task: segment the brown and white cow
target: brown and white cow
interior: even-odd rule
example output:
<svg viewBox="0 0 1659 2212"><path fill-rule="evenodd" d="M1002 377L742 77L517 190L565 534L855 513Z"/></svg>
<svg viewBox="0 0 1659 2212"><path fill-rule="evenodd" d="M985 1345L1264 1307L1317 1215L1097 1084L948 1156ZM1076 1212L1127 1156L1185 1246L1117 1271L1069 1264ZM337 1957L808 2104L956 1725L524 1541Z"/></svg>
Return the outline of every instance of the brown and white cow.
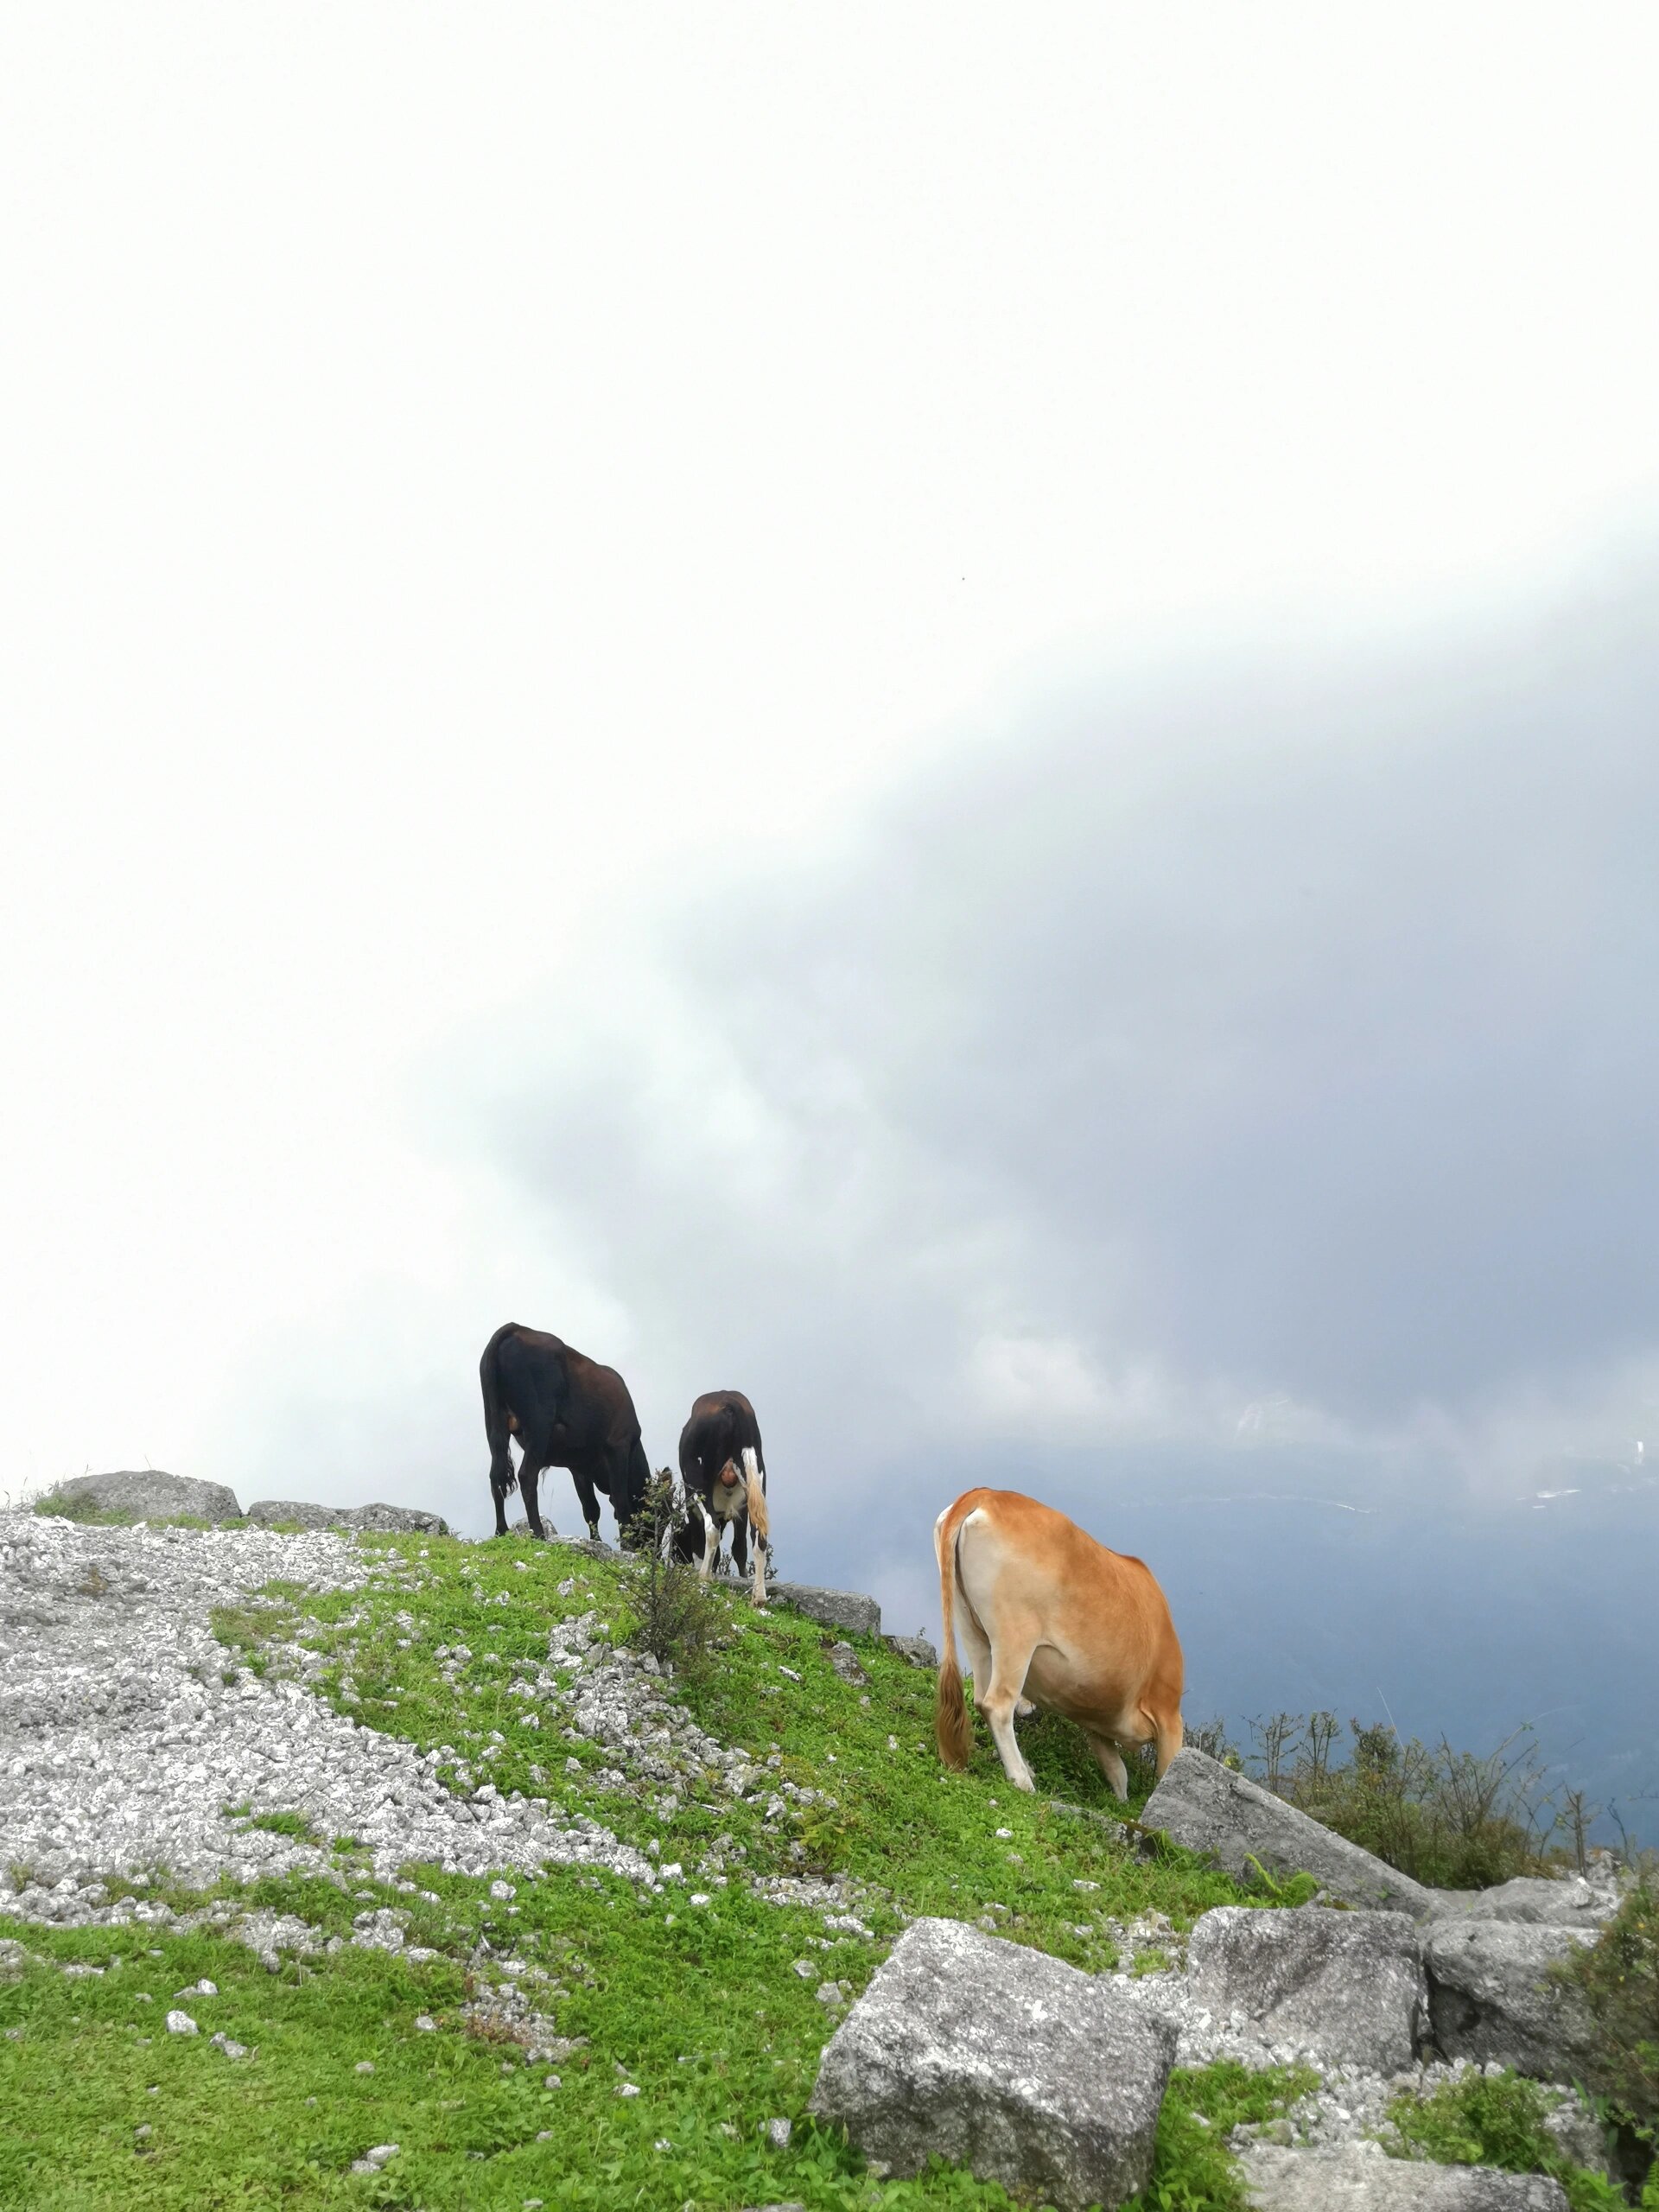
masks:
<svg viewBox="0 0 1659 2212"><path fill-rule="evenodd" d="M940 1573L944 1638L935 1721L939 1755L952 1768L966 1767L973 1740L953 1632L958 1609L978 1706L986 1714L1008 1779L1025 1792L1035 1786L1014 1732L1014 1713L1025 1701L1072 1719L1082 1727L1117 1799L1128 1795L1122 1751L1154 1743L1160 1777L1182 1745L1183 1656L1166 1599L1154 1575L1140 1560L1109 1551L1060 1512L1019 1493L978 1487L960 1496L935 1522L934 1545Z"/></svg>
<svg viewBox="0 0 1659 2212"><path fill-rule="evenodd" d="M765 1459L758 1423L751 1402L739 1390L722 1390L703 1394L696 1400L680 1439L679 1457L688 1518L679 1540L678 1557L698 1557L700 1574L707 1580L717 1560L725 1529L732 1529L732 1560L739 1574L746 1571L748 1542L753 1539L754 1603L765 1605L766 1567L770 1552Z"/></svg>

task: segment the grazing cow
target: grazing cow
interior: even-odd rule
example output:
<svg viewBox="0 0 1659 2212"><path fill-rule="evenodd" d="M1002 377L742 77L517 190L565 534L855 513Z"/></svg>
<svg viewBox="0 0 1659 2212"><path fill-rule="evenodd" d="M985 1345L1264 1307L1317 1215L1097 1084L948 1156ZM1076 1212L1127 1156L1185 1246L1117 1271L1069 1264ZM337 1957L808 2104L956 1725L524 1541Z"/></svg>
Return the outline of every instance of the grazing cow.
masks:
<svg viewBox="0 0 1659 2212"><path fill-rule="evenodd" d="M963 1494L938 1518L933 1536L941 1582L943 1646L935 1731L941 1758L952 1768L966 1767L972 1741L952 1624L958 1605L979 1707L986 1713L1008 1780L1023 1791L1033 1790L1033 1777L1015 1739L1012 1719L1026 1700L1077 1721L1118 1800L1128 1795L1122 1750L1154 1743L1160 1777L1182 1745L1183 1656L1165 1598L1154 1575L1140 1560L1110 1552L1060 1512L1019 1493L977 1488Z"/></svg>
<svg viewBox="0 0 1659 2212"><path fill-rule="evenodd" d="M752 1405L741 1392L728 1390L707 1393L696 1398L679 1441L679 1462L689 1514L686 1535L689 1544L702 1535L700 1573L705 1580L713 1569L727 1525L732 1529L732 1559L740 1574L746 1570L749 1529L753 1529L753 1602L765 1603L769 1532L766 1493L766 1473L760 1432Z"/></svg>
<svg viewBox="0 0 1659 2212"><path fill-rule="evenodd" d="M634 1406L620 1374L587 1357L551 1335L511 1323L492 1335L480 1360L480 1377L498 1536L507 1534L504 1500L517 1483L523 1494L530 1531L538 1539L545 1534L537 1508L537 1484L543 1470L559 1465L570 1471L590 1537L599 1538L599 1491L609 1496L623 1542L632 1540L632 1524L645 1502L650 1475ZM508 1444L513 1435L521 1443L522 1460L515 1477Z"/></svg>

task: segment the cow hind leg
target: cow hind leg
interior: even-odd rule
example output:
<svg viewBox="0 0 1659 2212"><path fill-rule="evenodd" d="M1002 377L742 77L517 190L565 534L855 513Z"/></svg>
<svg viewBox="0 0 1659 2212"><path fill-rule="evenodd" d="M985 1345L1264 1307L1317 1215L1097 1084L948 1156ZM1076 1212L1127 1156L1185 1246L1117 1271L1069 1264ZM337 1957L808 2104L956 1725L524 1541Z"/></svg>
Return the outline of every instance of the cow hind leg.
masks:
<svg viewBox="0 0 1659 2212"><path fill-rule="evenodd" d="M1091 1749L1115 1796L1119 1802L1128 1802L1128 1781L1127 1768L1121 1751L1111 1739L1091 1730L1085 1729L1084 1732Z"/></svg>
<svg viewBox="0 0 1659 2212"><path fill-rule="evenodd" d="M968 1663L968 1671L973 1682L976 1704L982 1704L983 1694L988 1691L992 1672L991 1646L980 1624L967 1604L957 1585L957 1603L960 1608L955 1624Z"/></svg>
<svg viewBox="0 0 1659 2212"><path fill-rule="evenodd" d="M976 1701L987 1719L1007 1778L1017 1788L1027 1793L1034 1792L1035 1783L1015 1737L1012 1720L1038 1639L1027 1636L999 1643L992 1649L989 1686L982 1698L976 1678Z"/></svg>

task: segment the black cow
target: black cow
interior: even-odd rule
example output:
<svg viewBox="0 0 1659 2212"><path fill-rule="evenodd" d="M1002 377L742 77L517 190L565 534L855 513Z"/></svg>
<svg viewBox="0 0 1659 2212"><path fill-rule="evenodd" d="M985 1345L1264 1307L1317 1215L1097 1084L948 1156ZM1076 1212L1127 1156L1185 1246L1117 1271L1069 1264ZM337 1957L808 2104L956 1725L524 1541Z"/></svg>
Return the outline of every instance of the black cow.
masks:
<svg viewBox="0 0 1659 2212"><path fill-rule="evenodd" d="M529 1528L536 1538L545 1534L537 1508L537 1484L543 1469L560 1465L570 1471L590 1537L599 1538L599 1491L609 1496L623 1542L634 1541L632 1524L644 1503L650 1477L637 1414L626 1385L616 1370L589 1359L550 1334L508 1323L491 1337L480 1363L497 1535L507 1534L504 1500L517 1483L522 1491ZM508 1437L516 1435L522 1447L521 1465L514 1476Z"/></svg>
<svg viewBox="0 0 1659 2212"><path fill-rule="evenodd" d="M770 1548L764 1460L760 1432L752 1404L741 1392L731 1390L708 1393L696 1398L679 1442L679 1462L688 1510L687 1548L700 1560L700 1572L706 1579L714 1567L726 1526L732 1527L732 1559L740 1574L747 1569L749 1528L754 1534L753 1595L756 1605L766 1602L765 1571Z"/></svg>

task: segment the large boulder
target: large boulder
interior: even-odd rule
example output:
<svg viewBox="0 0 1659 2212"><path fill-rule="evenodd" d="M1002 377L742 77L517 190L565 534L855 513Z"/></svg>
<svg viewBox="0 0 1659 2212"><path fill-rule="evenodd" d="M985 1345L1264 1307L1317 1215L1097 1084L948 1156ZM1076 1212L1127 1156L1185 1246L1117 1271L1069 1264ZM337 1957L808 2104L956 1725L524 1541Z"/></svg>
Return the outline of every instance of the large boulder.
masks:
<svg viewBox="0 0 1659 2212"><path fill-rule="evenodd" d="M344 1510L289 1500L259 1500L251 1505L246 1516L250 1523L259 1527L296 1526L305 1529L328 1529L344 1526Z"/></svg>
<svg viewBox="0 0 1659 2212"><path fill-rule="evenodd" d="M1513 2174L1488 2167L1442 2165L1389 2158L1371 2145L1348 2145L1338 2150L1286 2149L1259 2144L1243 2152L1241 2162L1249 2203L1258 2212L1567 2212L1568 2201L1560 2183L1541 2176Z"/></svg>
<svg viewBox="0 0 1659 2212"><path fill-rule="evenodd" d="M440 1516L423 1510L378 1503L345 1510L340 1516L342 1525L353 1529L380 1533L412 1533L447 1536L448 1526Z"/></svg>
<svg viewBox="0 0 1659 2212"><path fill-rule="evenodd" d="M1566 1877L1520 1877L1481 1891L1433 1891L1434 1918L1489 1920L1587 1928L1593 1932L1617 1914L1620 1901L1619 1884L1611 1875L1594 1883L1575 1873Z"/></svg>
<svg viewBox="0 0 1659 2212"><path fill-rule="evenodd" d="M1415 1919L1427 1918L1435 1905L1435 1894L1245 1777L1192 1746L1179 1751L1143 1809L1141 1825L1164 1833L1175 1842L1217 1859L1225 1870L1247 1885L1262 1872L1276 1878L1305 1872L1313 1877L1325 1893L1346 1904L1408 1912Z"/></svg>
<svg viewBox="0 0 1659 2212"><path fill-rule="evenodd" d="M1548 2082L1569 2082L1580 2074L1597 2047L1595 2027L1582 1993L1552 1970L1597 1937L1594 1929L1496 1921L1459 1920L1438 1923L1428 1930L1423 1950L1428 1981L1430 2028L1433 2041L1446 2058L1498 2063Z"/></svg>
<svg viewBox="0 0 1659 2212"><path fill-rule="evenodd" d="M1221 1906L1201 1916L1192 1931L1188 1950L1189 1986L1192 1998L1219 2024L1327 2065L1351 2064L1388 2075L1411 2064L1425 2015L1425 1993L1416 1924L1404 1914L1368 1910L1342 1911L1313 1904L1293 1911Z"/></svg>
<svg viewBox="0 0 1659 2212"><path fill-rule="evenodd" d="M1176 2047L1175 2028L1100 1980L1048 1956L951 1921L923 1918L907 1928L826 2049L809 2110L844 2127L856 2147L902 2177L918 2175L934 2154L1066 2212L1119 2205L1145 2185L1150 2173L1156 2124Z"/></svg>
<svg viewBox="0 0 1659 2212"><path fill-rule="evenodd" d="M149 1469L86 1475L65 1479L55 1485L49 1497L87 1513L118 1513L143 1522L189 1517L220 1525L242 1520L241 1510L231 1488L216 1483Z"/></svg>
<svg viewBox="0 0 1659 2212"><path fill-rule="evenodd" d="M250 1506L247 1519L253 1524L268 1527L296 1524L306 1529L353 1529L387 1533L421 1533L443 1535L448 1533L447 1523L439 1516L425 1511L379 1503L357 1508L332 1507L286 1500L262 1500Z"/></svg>
<svg viewBox="0 0 1659 2212"><path fill-rule="evenodd" d="M880 1633L880 1609L877 1601L865 1594L783 1581L768 1584L768 1599L789 1606L825 1626L877 1636Z"/></svg>

